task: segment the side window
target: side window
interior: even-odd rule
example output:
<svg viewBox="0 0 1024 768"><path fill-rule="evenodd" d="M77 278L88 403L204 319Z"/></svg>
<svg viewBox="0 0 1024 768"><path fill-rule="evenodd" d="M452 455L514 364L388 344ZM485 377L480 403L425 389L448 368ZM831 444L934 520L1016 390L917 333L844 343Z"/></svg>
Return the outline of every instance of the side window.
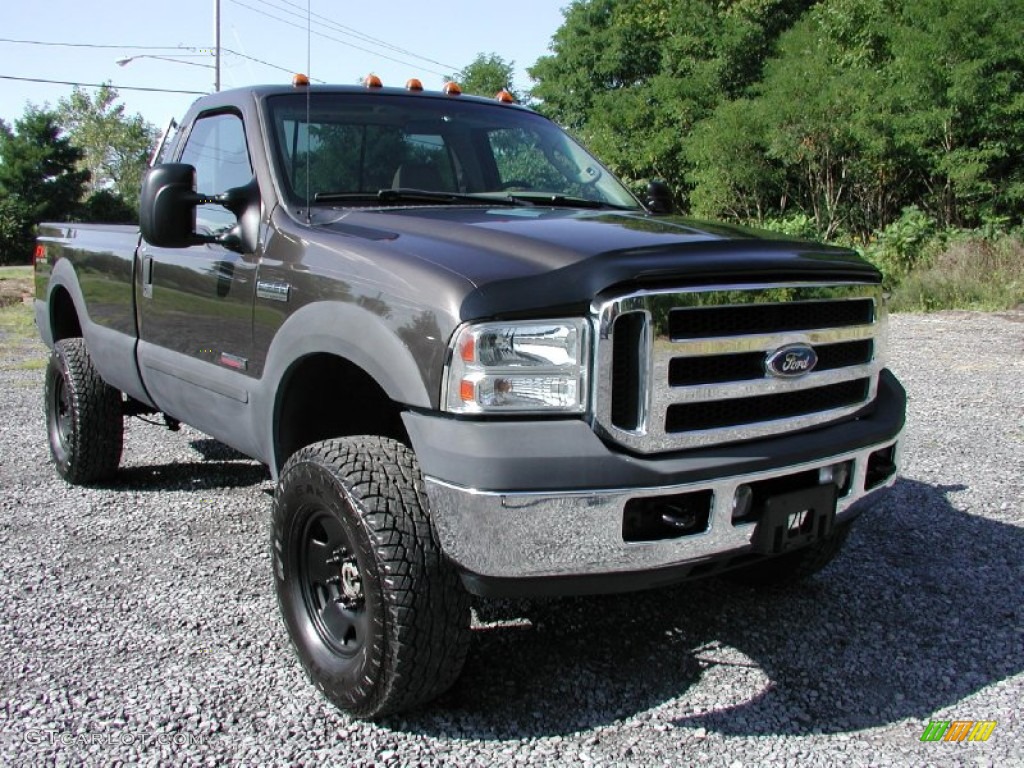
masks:
<svg viewBox="0 0 1024 768"><path fill-rule="evenodd" d="M198 119L191 130L179 162L193 165L196 169L197 191L206 194L219 194L229 189L249 183L253 175L241 118L233 113L221 113ZM218 205L204 205L197 208L197 230L201 232L216 233L231 227L236 223L235 215Z"/></svg>

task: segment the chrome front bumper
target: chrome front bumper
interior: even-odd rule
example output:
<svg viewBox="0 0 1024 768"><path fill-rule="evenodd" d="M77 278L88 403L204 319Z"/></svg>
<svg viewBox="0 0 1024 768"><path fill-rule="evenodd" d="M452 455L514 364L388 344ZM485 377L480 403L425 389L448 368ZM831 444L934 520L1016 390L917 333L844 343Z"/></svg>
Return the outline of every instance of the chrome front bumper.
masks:
<svg viewBox="0 0 1024 768"><path fill-rule="evenodd" d="M707 562L751 553L755 523L732 524L732 505L737 486L822 468L848 461L854 464L848 492L838 500L836 523L850 520L869 504L877 492L894 484L895 474L867 489L869 457L895 445L894 462L898 467L898 439L892 440L805 464L687 484L660 487L553 492L483 492L460 487L429 476L425 477L432 518L444 552L463 570L483 579L539 579L624 574ZM627 543L623 537L623 517L626 504L632 499L672 495L709 490L713 495L710 518L705 530L678 538Z"/></svg>

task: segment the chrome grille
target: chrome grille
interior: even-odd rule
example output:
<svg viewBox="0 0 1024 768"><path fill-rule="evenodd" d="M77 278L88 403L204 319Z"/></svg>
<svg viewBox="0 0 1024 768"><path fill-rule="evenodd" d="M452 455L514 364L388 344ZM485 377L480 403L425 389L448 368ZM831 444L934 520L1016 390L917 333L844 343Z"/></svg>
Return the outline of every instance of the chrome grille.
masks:
<svg viewBox="0 0 1024 768"><path fill-rule="evenodd" d="M651 291L600 300L593 309L597 326L593 402L595 427L606 436L632 450L648 453L714 445L773 435L811 427L850 416L874 398L884 355L885 315L879 286L861 284L827 285L779 285L731 286L675 291ZM818 361L811 373L795 379L777 378L766 372L766 357L791 343L813 346Z"/></svg>

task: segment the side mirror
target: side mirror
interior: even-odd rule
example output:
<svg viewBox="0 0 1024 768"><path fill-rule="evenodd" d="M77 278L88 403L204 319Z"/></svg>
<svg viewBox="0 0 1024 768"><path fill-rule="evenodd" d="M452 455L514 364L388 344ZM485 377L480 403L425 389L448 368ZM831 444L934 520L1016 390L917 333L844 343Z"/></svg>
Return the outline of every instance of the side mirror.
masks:
<svg viewBox="0 0 1024 768"><path fill-rule="evenodd" d="M216 196L203 195L195 193L195 168L189 164L169 163L155 166L148 170L143 180L140 203L140 228L143 239L154 246L169 248L184 248L203 243L215 243L242 253L254 253L258 246L260 215L260 193L255 177L248 183ZM196 234L196 207L205 204L219 204L231 211L239 222L226 233L211 236Z"/></svg>
<svg viewBox="0 0 1024 768"><path fill-rule="evenodd" d="M196 207L199 203L199 197L195 192L195 167L185 164L174 163L157 165L147 170L142 183L140 206L140 227L143 239L154 246L170 248L184 248L196 244Z"/></svg>
<svg viewBox="0 0 1024 768"><path fill-rule="evenodd" d="M645 205L651 213L658 214L668 214L673 212L673 206L671 190L665 182L658 180L653 180L648 183L645 198Z"/></svg>

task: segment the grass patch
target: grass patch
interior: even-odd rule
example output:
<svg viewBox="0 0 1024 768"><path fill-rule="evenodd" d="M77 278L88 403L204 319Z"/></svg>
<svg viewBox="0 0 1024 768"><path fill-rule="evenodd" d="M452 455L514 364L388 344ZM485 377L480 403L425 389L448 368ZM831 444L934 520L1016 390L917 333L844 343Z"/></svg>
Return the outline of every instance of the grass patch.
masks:
<svg viewBox="0 0 1024 768"><path fill-rule="evenodd" d="M17 370L32 371L42 370L46 368L48 364L48 357L35 357L21 362L14 366Z"/></svg>
<svg viewBox="0 0 1024 768"><path fill-rule="evenodd" d="M22 303L25 297L32 295L34 288L34 278L32 266L9 266L0 268L0 307L6 307Z"/></svg>
<svg viewBox="0 0 1024 768"><path fill-rule="evenodd" d="M0 308L0 349L6 350L13 345L17 345L27 341L36 340L38 336L34 321L34 316L32 306L24 303L19 303Z"/></svg>
<svg viewBox="0 0 1024 768"><path fill-rule="evenodd" d="M890 308L894 311L933 311L951 309L994 311L1009 309L1024 305L1024 242L1019 235L1004 235L991 240L971 233L950 240L927 259L925 263L912 270L895 287Z"/></svg>
<svg viewBox="0 0 1024 768"><path fill-rule="evenodd" d="M0 282L11 280L24 280L31 281L33 278L33 266L6 266L0 267Z"/></svg>

